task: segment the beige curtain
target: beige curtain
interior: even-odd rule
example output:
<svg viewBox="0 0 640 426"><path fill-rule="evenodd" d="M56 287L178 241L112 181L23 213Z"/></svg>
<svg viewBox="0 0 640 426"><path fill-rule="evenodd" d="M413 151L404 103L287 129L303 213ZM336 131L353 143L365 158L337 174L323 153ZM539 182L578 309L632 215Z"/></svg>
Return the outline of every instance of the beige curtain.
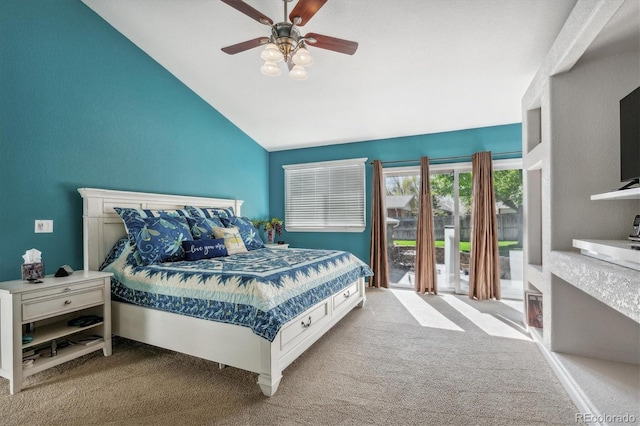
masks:
<svg viewBox="0 0 640 426"><path fill-rule="evenodd" d="M370 265L375 275L369 279L369 286L388 288L389 277L388 266L387 241L386 231L385 184L382 171L382 164L380 160L373 160L373 179L371 225L370 254Z"/></svg>
<svg viewBox="0 0 640 426"><path fill-rule="evenodd" d="M469 297L479 300L492 299L500 299L500 287L499 260L495 198L493 183L493 173L491 152L480 152L472 155L472 225L469 288Z"/></svg>
<svg viewBox="0 0 640 426"><path fill-rule="evenodd" d="M430 187L429 173L429 161L428 157L422 157L420 171L420 193L416 241L415 278L415 288L418 293L430 293L437 294L437 276L436 265L434 228L432 202Z"/></svg>

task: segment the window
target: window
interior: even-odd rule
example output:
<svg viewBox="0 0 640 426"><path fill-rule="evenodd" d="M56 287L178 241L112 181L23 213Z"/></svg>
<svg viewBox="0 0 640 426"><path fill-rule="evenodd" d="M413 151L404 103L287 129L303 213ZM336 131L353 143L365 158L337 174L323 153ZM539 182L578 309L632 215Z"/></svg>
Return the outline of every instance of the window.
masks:
<svg viewBox="0 0 640 426"><path fill-rule="evenodd" d="M287 231L344 232L363 232L366 226L365 215L365 166L366 158L355 159L291 165L284 165L285 181L285 226Z"/></svg>

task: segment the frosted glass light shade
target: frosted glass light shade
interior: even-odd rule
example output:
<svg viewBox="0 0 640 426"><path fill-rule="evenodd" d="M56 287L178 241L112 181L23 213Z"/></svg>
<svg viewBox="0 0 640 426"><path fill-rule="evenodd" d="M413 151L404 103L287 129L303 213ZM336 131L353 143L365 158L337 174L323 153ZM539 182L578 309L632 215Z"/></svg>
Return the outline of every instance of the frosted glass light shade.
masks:
<svg viewBox="0 0 640 426"><path fill-rule="evenodd" d="M260 69L260 70L264 75L272 77L279 76L281 73L281 71L277 64L273 62L267 61Z"/></svg>
<svg viewBox="0 0 640 426"><path fill-rule="evenodd" d="M261 58L268 62L276 63L282 61L284 57L282 53L277 46L273 43L268 43L265 48L261 53Z"/></svg>
<svg viewBox="0 0 640 426"><path fill-rule="evenodd" d="M302 66L307 67L313 64L314 60L306 48L302 47L297 50L292 59L294 64Z"/></svg>
<svg viewBox="0 0 640 426"><path fill-rule="evenodd" d="M290 77L295 80L305 80L308 78L308 74L304 67L303 67L299 65L296 65L290 70L289 75Z"/></svg>

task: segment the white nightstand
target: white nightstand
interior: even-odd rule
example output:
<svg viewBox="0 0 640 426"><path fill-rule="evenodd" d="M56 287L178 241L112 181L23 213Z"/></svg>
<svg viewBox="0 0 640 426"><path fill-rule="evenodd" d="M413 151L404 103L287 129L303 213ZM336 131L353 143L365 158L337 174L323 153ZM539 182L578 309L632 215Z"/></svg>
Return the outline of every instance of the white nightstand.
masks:
<svg viewBox="0 0 640 426"><path fill-rule="evenodd" d="M270 244L271 243L266 243L265 246L266 248L275 249L287 249L289 248L289 244L278 244L274 243Z"/></svg>
<svg viewBox="0 0 640 426"><path fill-rule="evenodd" d="M42 279L43 283L31 283L19 280L0 283L0 375L10 380L10 393L15 394L21 390L23 378L97 350L102 349L105 356L112 355L111 334L110 273L87 271L76 271L71 276L57 278L47 277ZM88 315L96 315L102 317L102 321L83 327L67 325L70 319ZM30 366L23 366L23 355L37 349L43 349ZM32 341L23 344L23 334L34 337ZM92 341L81 341L82 337L100 336ZM65 346L68 341L76 343Z"/></svg>

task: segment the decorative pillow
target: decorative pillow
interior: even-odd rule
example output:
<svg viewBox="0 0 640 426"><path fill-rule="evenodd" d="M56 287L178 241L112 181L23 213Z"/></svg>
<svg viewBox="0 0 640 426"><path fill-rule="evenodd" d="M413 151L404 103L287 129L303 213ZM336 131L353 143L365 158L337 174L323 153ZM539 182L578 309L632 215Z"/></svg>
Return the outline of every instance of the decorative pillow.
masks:
<svg viewBox="0 0 640 426"><path fill-rule="evenodd" d="M247 250L240 235L238 228L224 228L214 227L213 231L216 238L223 238L227 251L229 255L247 252Z"/></svg>
<svg viewBox="0 0 640 426"><path fill-rule="evenodd" d="M191 233L195 240L202 239L215 239L212 227L224 227L224 225L219 218L215 218L209 219L202 217L187 217L187 221L189 225Z"/></svg>
<svg viewBox="0 0 640 426"><path fill-rule="evenodd" d="M119 257L129 243L128 237L123 237L117 241L110 251L98 270L101 271L108 265L114 261L115 259Z"/></svg>
<svg viewBox="0 0 640 426"><path fill-rule="evenodd" d="M161 217L141 218L136 220L136 226L141 224L142 226L138 232L134 235L136 248L139 253L143 263L146 265L155 263L182 260L186 256L182 245L182 241L192 239L185 217L173 217L165 216Z"/></svg>
<svg viewBox="0 0 640 426"><path fill-rule="evenodd" d="M137 250L135 247L130 245L126 236L124 239L125 243L122 247L122 251L109 263L104 264L101 270L113 273L112 282L123 279L124 270L129 267L136 268L140 266L143 266Z"/></svg>
<svg viewBox="0 0 640 426"><path fill-rule="evenodd" d="M182 245L185 252L185 260L191 261L219 257L228 255L227 249L225 244L224 239L198 239L200 240L188 241L183 241Z"/></svg>
<svg viewBox="0 0 640 426"><path fill-rule="evenodd" d="M122 219L125 225L129 238L130 243L134 248L136 245L135 237L140 231L144 225L142 219L156 217L189 217L189 212L183 209L175 210L154 210L114 207L114 209Z"/></svg>
<svg viewBox="0 0 640 426"><path fill-rule="evenodd" d="M190 206L185 206L185 210L193 217L202 217L211 219L214 218L229 218L235 216L235 213L233 207L225 208L205 208Z"/></svg>
<svg viewBox="0 0 640 426"><path fill-rule="evenodd" d="M221 219L225 227L235 227L239 229L242 238L247 250L253 250L263 248L264 244L258 232L251 222L251 220L245 217L234 217Z"/></svg>

